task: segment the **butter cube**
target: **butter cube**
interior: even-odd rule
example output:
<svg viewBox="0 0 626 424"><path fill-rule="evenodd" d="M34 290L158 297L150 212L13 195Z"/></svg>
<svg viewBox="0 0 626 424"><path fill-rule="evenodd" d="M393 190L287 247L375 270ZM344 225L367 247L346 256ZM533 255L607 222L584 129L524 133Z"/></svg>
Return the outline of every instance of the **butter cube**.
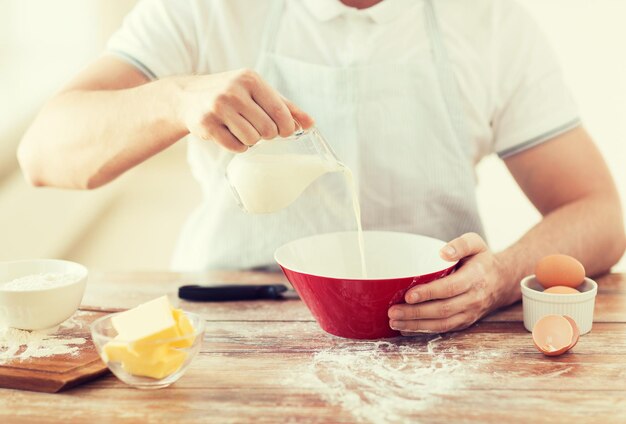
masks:
<svg viewBox="0 0 626 424"><path fill-rule="evenodd" d="M103 346L102 351L103 360L107 363L110 362L121 362L124 357L129 354L130 348L128 344L129 343L113 341L109 341Z"/></svg>
<svg viewBox="0 0 626 424"><path fill-rule="evenodd" d="M194 335L195 329L182 310L171 308L166 295L115 316L111 320L113 326L118 333L114 340L110 341L103 346L103 359L107 362L119 362L125 371L136 376L142 376L161 379L177 371L185 361L188 353L175 349L193 346L195 339ZM172 342L164 341L173 338L178 338L189 336Z"/></svg>
<svg viewBox="0 0 626 424"><path fill-rule="evenodd" d="M177 327L180 337L189 336L189 337L172 342L169 344L173 347L183 348L192 346L195 340L194 334L195 330L193 326L188 318L181 309L172 309L172 314L177 324Z"/></svg>
<svg viewBox="0 0 626 424"><path fill-rule="evenodd" d="M121 363L123 370L132 375L148 377L156 379L162 379L176 372L183 364L187 357L186 352L170 348L167 344L158 345L154 348L148 351L138 351L132 348L128 343L112 341L103 346L104 355L108 362L117 362Z"/></svg>
<svg viewBox="0 0 626 424"><path fill-rule="evenodd" d="M179 370L187 358L187 354L186 352L174 349L168 349L166 354L164 354L161 360L153 364L140 361L136 363L132 361L126 362L123 365L126 371L137 376L144 376L159 379L165 378Z"/></svg>
<svg viewBox="0 0 626 424"><path fill-rule="evenodd" d="M166 296L161 297L119 314L111 319L112 325L118 333L117 339L128 341L132 341L139 345L144 344L148 344L153 341L161 339L176 338L179 334L176 323L172 315L170 303Z"/></svg>
<svg viewBox="0 0 626 424"><path fill-rule="evenodd" d="M150 346L142 345L137 348L131 343L114 340L107 343L102 347L106 362L122 362L129 358L135 358L144 360L146 362L155 363L162 359L166 354L169 347L168 344L154 344Z"/></svg>

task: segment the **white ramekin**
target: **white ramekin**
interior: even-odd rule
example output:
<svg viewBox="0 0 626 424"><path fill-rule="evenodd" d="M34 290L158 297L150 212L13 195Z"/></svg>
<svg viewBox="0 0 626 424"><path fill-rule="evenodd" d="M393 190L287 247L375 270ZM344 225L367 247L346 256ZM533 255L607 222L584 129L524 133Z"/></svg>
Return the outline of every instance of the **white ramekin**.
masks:
<svg viewBox="0 0 626 424"><path fill-rule="evenodd" d="M559 315L567 315L574 319L578 326L581 335L589 332L592 329L595 300L597 292L597 283L589 278L585 278L584 282L577 288L581 293L567 294L562 294L544 293L543 288L533 274L524 278L520 283L522 293L523 313L524 327L531 332L535 324L539 319L546 315L554 314Z"/></svg>

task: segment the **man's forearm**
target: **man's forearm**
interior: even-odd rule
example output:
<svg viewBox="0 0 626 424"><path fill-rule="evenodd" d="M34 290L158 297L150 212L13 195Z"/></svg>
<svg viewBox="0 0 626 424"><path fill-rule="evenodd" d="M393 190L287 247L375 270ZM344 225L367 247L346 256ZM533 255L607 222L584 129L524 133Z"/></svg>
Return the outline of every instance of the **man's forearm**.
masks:
<svg viewBox="0 0 626 424"><path fill-rule="evenodd" d="M582 262L588 275L595 275L606 271L617 262L624 252L626 242L624 238L623 218L617 195L612 192L592 195L557 209L547 215L517 242L497 255L501 277L509 292L503 296L503 306L513 303L521 298L519 282L524 276L534 273L534 264L545 255L560 253L571 255Z"/></svg>
<svg viewBox="0 0 626 424"><path fill-rule="evenodd" d="M97 91L73 90L59 94L45 106L22 140L18 154L22 167L33 184L72 188L93 188L108 182L130 168L169 146L187 133L186 129L178 122L175 101L175 85L169 80L160 80L133 88Z"/></svg>

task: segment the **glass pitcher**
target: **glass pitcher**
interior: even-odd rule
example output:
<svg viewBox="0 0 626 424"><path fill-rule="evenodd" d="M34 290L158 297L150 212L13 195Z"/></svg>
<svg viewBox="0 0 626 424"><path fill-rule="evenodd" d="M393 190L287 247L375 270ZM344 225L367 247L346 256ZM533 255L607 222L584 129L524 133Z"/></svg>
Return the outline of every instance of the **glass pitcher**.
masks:
<svg viewBox="0 0 626 424"><path fill-rule="evenodd" d="M237 201L244 211L253 214L263 214L276 212L288 206L295 201L310 184L326 173L343 171L344 166L316 128L304 130L297 123L297 130L292 136L260 141L245 152L234 156L227 166L226 177Z"/></svg>

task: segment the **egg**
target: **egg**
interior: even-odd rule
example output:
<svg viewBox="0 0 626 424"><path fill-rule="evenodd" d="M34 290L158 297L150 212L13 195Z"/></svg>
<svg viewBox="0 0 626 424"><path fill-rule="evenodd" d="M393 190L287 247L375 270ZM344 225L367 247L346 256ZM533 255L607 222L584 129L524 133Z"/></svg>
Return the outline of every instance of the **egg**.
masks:
<svg viewBox="0 0 626 424"><path fill-rule="evenodd" d="M572 257L567 255L556 254L544 257L536 264L535 271L535 276L544 288L549 288L555 286L564 286L574 288L578 286L584 281L585 275L585 270L583 266L579 261Z"/></svg>
<svg viewBox="0 0 626 424"><path fill-rule="evenodd" d="M536 322L532 332L533 341L537 349L546 356L557 356L562 354L574 347L578 340L580 334L577 326L574 320L569 317L558 315L546 315Z"/></svg>
<svg viewBox="0 0 626 424"><path fill-rule="evenodd" d="M544 293L561 294L574 294L581 293L576 289L571 287L563 286L553 286L548 288L543 291Z"/></svg>

